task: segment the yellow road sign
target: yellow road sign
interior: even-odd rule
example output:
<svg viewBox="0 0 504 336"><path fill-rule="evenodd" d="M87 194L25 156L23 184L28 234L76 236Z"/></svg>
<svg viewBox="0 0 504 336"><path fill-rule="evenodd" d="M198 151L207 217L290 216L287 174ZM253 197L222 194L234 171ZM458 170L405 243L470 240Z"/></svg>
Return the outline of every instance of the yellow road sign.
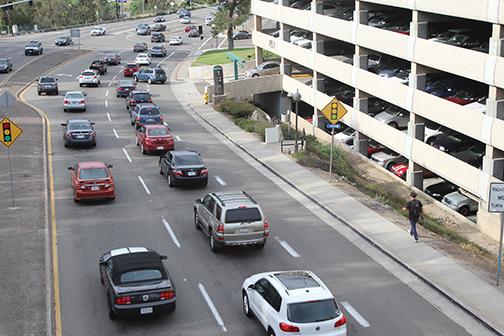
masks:
<svg viewBox="0 0 504 336"><path fill-rule="evenodd" d="M333 98L322 110L321 112L325 115L326 118L330 123L335 124L348 112L346 108L335 98Z"/></svg>
<svg viewBox="0 0 504 336"><path fill-rule="evenodd" d="M5 118L0 121L0 125L1 131L0 140L5 146L10 147L21 134L23 132L21 128L20 128L15 124L7 118Z"/></svg>

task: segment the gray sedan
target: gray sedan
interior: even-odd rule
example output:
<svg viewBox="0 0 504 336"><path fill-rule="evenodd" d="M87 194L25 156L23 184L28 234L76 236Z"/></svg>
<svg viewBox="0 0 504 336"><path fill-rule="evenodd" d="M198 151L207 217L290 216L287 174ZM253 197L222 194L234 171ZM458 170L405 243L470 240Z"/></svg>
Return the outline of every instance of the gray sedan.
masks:
<svg viewBox="0 0 504 336"><path fill-rule="evenodd" d="M63 102L64 112L70 111L73 110L86 111L86 103L85 98L86 94L80 91L70 91L65 94Z"/></svg>
<svg viewBox="0 0 504 336"><path fill-rule="evenodd" d="M63 138L65 147L74 146L96 146L96 132L94 129L94 123L89 121L88 119L78 118L73 118L75 119L70 119L60 125L63 127Z"/></svg>

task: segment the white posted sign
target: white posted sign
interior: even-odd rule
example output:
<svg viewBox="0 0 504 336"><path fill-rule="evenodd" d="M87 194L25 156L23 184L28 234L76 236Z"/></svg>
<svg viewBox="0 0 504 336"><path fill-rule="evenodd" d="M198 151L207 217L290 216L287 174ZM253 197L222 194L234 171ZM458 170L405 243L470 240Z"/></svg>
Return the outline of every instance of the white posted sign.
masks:
<svg viewBox="0 0 504 336"><path fill-rule="evenodd" d="M500 213L504 213L504 183L491 183L490 186L490 192L488 206L488 210L489 212Z"/></svg>

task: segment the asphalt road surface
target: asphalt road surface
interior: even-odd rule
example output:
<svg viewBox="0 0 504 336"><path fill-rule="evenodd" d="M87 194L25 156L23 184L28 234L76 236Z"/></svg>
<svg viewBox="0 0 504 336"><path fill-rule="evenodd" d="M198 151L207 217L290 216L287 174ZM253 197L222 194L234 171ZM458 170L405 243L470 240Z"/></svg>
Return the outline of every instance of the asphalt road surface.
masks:
<svg viewBox="0 0 504 336"><path fill-rule="evenodd" d="M158 85L139 84L139 88L149 88L156 103L160 106L176 140L176 149L192 148L201 153L211 175L207 188L169 188L165 178L159 174L158 156L141 154L134 140L134 130L129 121L124 99L115 97L114 82L122 78L121 66L111 66L98 88L83 88L87 93L87 111L83 113L63 113L61 96L38 96L33 86L27 92L25 98L46 113L51 123L53 150L55 201L58 230L59 284L61 295L61 318L63 335L79 336L84 335L264 335L257 321L246 318L241 309L240 287L244 279L254 273L274 270L311 269L326 283L339 301L346 301L362 317L345 309L349 335L415 336L420 335L469 335L466 331L349 241L313 214L302 204L272 182L210 133L179 105L170 88L175 82ZM177 287L177 310L172 314L139 319L109 321L105 294L99 280L98 259L104 251L123 246L146 246L168 256L166 264ZM194 228L192 207L195 199L209 192L222 190L247 190L261 205L270 223L271 237L263 250L231 248L218 254L211 253L206 237ZM53 73L59 78L60 91L79 90L77 74L102 52L120 52L124 63L133 60L132 43L149 39L133 35L134 21L109 25L109 36L81 39L82 45L97 51L59 68ZM115 202L73 203L68 168L78 161L104 161L114 165L113 172L117 190ZM71 117L85 117L96 123L97 147L88 149L64 148L60 123ZM185 45L168 48L170 56L158 60L169 73L201 42L185 38ZM223 320L220 325L202 295L203 287ZM182 27L173 16L168 16L169 29L177 33ZM196 20L202 20L207 12L201 11L194 14ZM41 37L49 41L59 34L51 33ZM13 44L22 42L19 37Z"/></svg>

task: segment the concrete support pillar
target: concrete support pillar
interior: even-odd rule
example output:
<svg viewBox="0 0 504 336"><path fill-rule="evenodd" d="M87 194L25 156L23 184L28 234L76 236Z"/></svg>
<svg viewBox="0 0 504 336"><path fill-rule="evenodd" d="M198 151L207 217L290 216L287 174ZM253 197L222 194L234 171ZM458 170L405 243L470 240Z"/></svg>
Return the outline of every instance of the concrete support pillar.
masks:
<svg viewBox="0 0 504 336"><path fill-rule="evenodd" d="M357 91L363 92L359 90L356 90L356 94L353 100L353 108L358 110L366 114L368 113L368 97L360 97L360 96Z"/></svg>
<svg viewBox="0 0 504 336"><path fill-rule="evenodd" d="M419 189L423 190L423 168L411 160L409 162L409 166L406 175L406 181L408 185L413 186Z"/></svg>
<svg viewBox="0 0 504 336"><path fill-rule="evenodd" d="M425 91L426 81L426 77L428 72L428 68L424 66L417 63L412 63L411 67L411 71L409 85L412 89L420 90Z"/></svg>
<svg viewBox="0 0 504 336"><path fill-rule="evenodd" d="M423 12L420 12L416 10L412 11L412 21L410 27L410 36L413 37L421 38L426 39L428 38L428 21L431 21L429 16L430 15Z"/></svg>
<svg viewBox="0 0 504 336"><path fill-rule="evenodd" d="M325 54L325 45L327 38L323 35L315 33L313 35L313 44L312 48L314 47L315 52L321 54Z"/></svg>
<svg viewBox="0 0 504 336"><path fill-rule="evenodd" d="M365 70L368 70L368 54L357 54L357 51L355 55L354 53L353 65L358 68Z"/></svg>
<svg viewBox="0 0 504 336"><path fill-rule="evenodd" d="M290 35L292 28L292 27L286 24L282 23L280 25L280 33L279 38L283 40L284 41L289 42L290 40Z"/></svg>
<svg viewBox="0 0 504 336"><path fill-rule="evenodd" d="M354 136L354 140L353 149L363 155L367 157L368 157L368 145L369 139L366 135L362 133L357 131Z"/></svg>
<svg viewBox="0 0 504 336"><path fill-rule="evenodd" d="M324 90L325 85L324 76L318 72L313 70L312 87L313 89L323 92ZM325 123L319 123L319 118L319 116L323 116L317 108L316 106L313 106L313 115L312 122L314 127L319 127L319 124L323 127L324 127Z"/></svg>
<svg viewBox="0 0 504 336"><path fill-rule="evenodd" d="M263 49L259 47L255 46L255 62L256 66L264 62L264 60Z"/></svg>
<svg viewBox="0 0 504 336"><path fill-rule="evenodd" d="M315 11L315 13L323 15L324 13L323 4L324 0L313 0L312 5L312 7Z"/></svg>
<svg viewBox="0 0 504 336"><path fill-rule="evenodd" d="M253 16L254 30L260 32L261 32L263 28L262 25L262 17L257 15L255 15Z"/></svg>

